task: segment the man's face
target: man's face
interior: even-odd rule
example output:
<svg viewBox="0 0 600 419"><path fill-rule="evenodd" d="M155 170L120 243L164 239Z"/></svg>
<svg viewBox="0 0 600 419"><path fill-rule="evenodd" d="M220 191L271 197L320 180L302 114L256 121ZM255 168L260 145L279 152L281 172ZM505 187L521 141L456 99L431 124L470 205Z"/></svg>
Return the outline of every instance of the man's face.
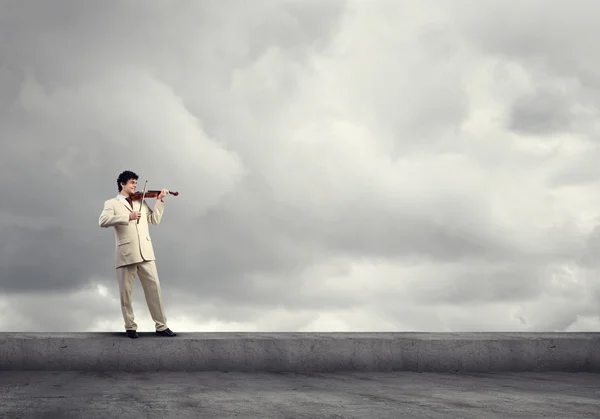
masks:
<svg viewBox="0 0 600 419"><path fill-rule="evenodd" d="M133 179L129 179L128 181L123 188L123 192L131 194L135 193L137 186L137 180Z"/></svg>

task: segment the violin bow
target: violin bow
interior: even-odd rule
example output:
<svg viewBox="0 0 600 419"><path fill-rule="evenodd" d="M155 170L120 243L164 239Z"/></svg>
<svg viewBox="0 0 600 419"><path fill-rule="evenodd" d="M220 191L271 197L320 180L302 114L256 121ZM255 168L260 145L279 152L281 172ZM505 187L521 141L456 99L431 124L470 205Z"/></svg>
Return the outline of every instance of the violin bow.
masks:
<svg viewBox="0 0 600 419"><path fill-rule="evenodd" d="M142 208L145 196L145 195L147 188L147 179L144 186L144 188L142 198L140 202L140 213L142 212ZM139 219L138 217L137 224L139 224Z"/></svg>

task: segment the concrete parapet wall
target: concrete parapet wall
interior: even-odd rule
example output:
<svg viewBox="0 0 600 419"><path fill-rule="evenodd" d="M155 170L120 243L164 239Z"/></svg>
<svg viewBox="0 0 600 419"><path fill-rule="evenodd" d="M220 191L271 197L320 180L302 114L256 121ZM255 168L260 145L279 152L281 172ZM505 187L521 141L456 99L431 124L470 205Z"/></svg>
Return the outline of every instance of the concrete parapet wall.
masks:
<svg viewBox="0 0 600 419"><path fill-rule="evenodd" d="M177 337L163 337L150 333L140 333L140 338L131 340L123 333L0 333L0 370L155 371L199 371L296 372L371 371L466 372L522 371L600 371L600 333L179 333Z"/></svg>

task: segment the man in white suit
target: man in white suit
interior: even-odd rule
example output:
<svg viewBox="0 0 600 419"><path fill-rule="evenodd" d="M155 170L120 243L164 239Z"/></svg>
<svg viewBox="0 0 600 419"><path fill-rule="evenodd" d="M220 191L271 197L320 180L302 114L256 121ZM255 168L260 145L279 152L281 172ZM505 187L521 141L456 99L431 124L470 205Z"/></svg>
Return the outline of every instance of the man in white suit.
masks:
<svg viewBox="0 0 600 419"><path fill-rule="evenodd" d="M134 314L132 306L132 289L135 278L139 276L149 310L155 325L156 333L163 336L177 336L168 328L162 299L161 288L157 271L154 252L148 228L149 223L155 225L160 223L164 208L163 198L169 193L164 188L157 198L154 209L150 208L146 202L132 201L131 196L136 192L138 175L131 171L124 171L119 175L117 182L119 193L116 197L105 201L103 209L99 218L99 225L103 228L114 227L115 235L115 262L120 293L121 306L127 335L131 338L138 338L137 325L134 320Z"/></svg>

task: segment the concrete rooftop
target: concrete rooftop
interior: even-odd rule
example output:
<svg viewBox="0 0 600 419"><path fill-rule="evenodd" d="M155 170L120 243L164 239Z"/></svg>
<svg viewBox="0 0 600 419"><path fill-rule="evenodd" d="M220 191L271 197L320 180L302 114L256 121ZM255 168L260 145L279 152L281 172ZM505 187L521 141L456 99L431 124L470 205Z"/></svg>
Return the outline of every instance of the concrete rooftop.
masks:
<svg viewBox="0 0 600 419"><path fill-rule="evenodd" d="M0 418L75 418L96 419L133 418L156 419L219 418L288 418L371 419L375 418L436 419L494 419L517 418L592 419L600 416L600 334L590 333L182 333L172 339L141 332L139 339L131 340L123 333L0 333Z"/></svg>

